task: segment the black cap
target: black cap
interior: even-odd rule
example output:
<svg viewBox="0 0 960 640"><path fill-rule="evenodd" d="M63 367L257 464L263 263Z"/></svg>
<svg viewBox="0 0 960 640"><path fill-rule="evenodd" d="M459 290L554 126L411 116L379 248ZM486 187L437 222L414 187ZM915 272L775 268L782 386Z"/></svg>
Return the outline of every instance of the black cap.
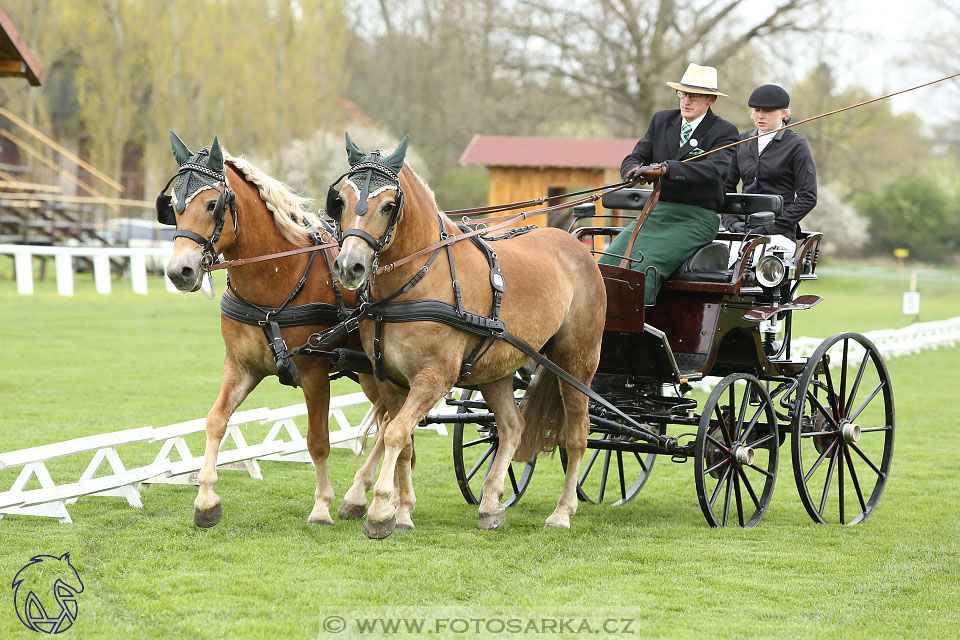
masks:
<svg viewBox="0 0 960 640"><path fill-rule="evenodd" d="M767 110L786 109L789 105L789 94L782 87L768 83L757 88L752 93L748 101L748 105L752 108Z"/></svg>

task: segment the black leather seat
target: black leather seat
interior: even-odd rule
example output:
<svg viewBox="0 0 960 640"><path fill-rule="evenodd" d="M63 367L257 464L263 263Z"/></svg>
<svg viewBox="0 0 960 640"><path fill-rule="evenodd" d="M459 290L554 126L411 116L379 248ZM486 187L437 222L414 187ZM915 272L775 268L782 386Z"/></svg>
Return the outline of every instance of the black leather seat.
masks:
<svg viewBox="0 0 960 640"><path fill-rule="evenodd" d="M675 279L726 283L731 281L733 276L733 270L728 267L730 246L726 243L715 241L701 247L689 258L671 275L669 279Z"/></svg>

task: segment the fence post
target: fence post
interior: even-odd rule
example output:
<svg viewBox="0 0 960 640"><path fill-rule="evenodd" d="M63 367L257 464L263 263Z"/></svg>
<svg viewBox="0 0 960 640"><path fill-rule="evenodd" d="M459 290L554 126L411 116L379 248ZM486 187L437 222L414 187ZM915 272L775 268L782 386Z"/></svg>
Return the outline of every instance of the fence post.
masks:
<svg viewBox="0 0 960 640"><path fill-rule="evenodd" d="M32 254L26 251L19 251L14 254L16 278L17 281L18 293L24 295L33 295L34 291L33 277Z"/></svg>
<svg viewBox="0 0 960 640"><path fill-rule="evenodd" d="M134 293L145 295L148 293L147 288L147 276L144 255L135 253L130 255L130 272L132 283Z"/></svg>
<svg viewBox="0 0 960 640"><path fill-rule="evenodd" d="M72 255L67 253L57 253L55 257L58 294L62 296L72 296L74 293L73 268L72 263Z"/></svg>
<svg viewBox="0 0 960 640"><path fill-rule="evenodd" d="M102 254L96 254L93 256L94 270L94 277L97 292L101 294L111 294L111 280L109 256Z"/></svg>

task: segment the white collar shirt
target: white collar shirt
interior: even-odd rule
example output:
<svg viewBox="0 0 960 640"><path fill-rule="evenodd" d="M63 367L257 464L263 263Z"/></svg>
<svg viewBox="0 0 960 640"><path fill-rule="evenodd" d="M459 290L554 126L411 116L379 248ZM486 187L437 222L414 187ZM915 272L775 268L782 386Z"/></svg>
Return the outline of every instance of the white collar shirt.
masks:
<svg viewBox="0 0 960 640"><path fill-rule="evenodd" d="M777 132L776 129L782 128L782 122L778 124L774 131L770 133L761 135L757 140L758 144L758 154L762 154L764 150L771 140L773 139ZM761 133L758 128L757 135Z"/></svg>
<svg viewBox="0 0 960 640"><path fill-rule="evenodd" d="M695 132L697 128L704 118L706 114L706 112L694 120L689 122L691 128L691 132ZM682 119L685 121L687 119Z"/></svg>

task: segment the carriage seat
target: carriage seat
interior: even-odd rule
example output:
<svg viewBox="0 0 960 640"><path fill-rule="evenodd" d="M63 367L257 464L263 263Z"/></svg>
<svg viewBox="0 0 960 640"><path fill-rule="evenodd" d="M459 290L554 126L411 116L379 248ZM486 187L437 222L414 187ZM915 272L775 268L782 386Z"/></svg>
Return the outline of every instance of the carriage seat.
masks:
<svg viewBox="0 0 960 640"><path fill-rule="evenodd" d="M730 249L729 245L724 242L714 241L699 248L692 256L682 263L675 272L669 278L674 279L729 283L733 277L733 269L728 268Z"/></svg>

